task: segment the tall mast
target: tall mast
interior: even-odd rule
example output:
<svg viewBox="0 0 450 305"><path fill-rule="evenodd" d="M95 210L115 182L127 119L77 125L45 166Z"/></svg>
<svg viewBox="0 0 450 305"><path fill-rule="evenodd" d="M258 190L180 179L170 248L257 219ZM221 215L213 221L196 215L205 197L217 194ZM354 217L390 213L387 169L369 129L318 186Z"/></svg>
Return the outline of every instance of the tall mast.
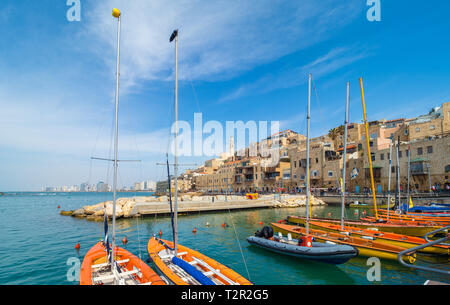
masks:
<svg viewBox="0 0 450 305"><path fill-rule="evenodd" d="M172 34L170 41L171 43L175 38L175 123L174 156L174 186L175 190L174 191L175 202L174 225L174 255L177 256L178 238L177 224L178 202L178 188L177 183L178 177L178 163L177 148L178 126L178 30L175 30Z"/></svg>
<svg viewBox="0 0 450 305"><path fill-rule="evenodd" d="M391 179L392 157L392 150L393 138L391 135L390 140L390 147L389 158L388 177L388 191L387 210L387 221L389 221L390 203L390 198L391 194L390 193Z"/></svg>
<svg viewBox="0 0 450 305"><path fill-rule="evenodd" d="M398 137L397 146L397 187L398 205L399 209L402 210L401 202L401 198L400 181L400 170L399 153L400 141L400 137Z"/></svg>
<svg viewBox="0 0 450 305"><path fill-rule="evenodd" d="M115 106L115 129L114 152L114 166L113 189L113 201L112 224L112 244L113 254L112 258L115 262L115 233L116 211L116 198L117 180L118 158L118 122L119 100L119 86L120 64L120 42L121 20L121 14L118 10L116 11L113 10L113 16L118 19L117 45L117 55L116 78Z"/></svg>
<svg viewBox="0 0 450 305"><path fill-rule="evenodd" d="M365 106L364 92L363 87L363 82L361 77L360 80L360 84L362 103L364 119L365 128L366 140L367 149L369 165L371 181L371 184L373 199L375 211L376 220L378 220L378 215L376 199L376 198L373 175L372 162L370 147L370 142L368 129L366 113Z"/></svg>
<svg viewBox="0 0 450 305"><path fill-rule="evenodd" d="M342 199L341 204L341 230L344 230L344 221L345 201L346 179L346 162L347 140L347 128L349 117L349 113L350 91L350 84L351 83L347 82L347 91L346 108L345 112L344 131L344 144L343 165L342 176L343 182L341 196Z"/></svg>
<svg viewBox="0 0 450 305"><path fill-rule="evenodd" d="M410 146L408 146L408 151L407 149L408 157L408 168L407 185L407 211L409 211L410 193L410 154L411 154L410 150Z"/></svg>
<svg viewBox="0 0 450 305"><path fill-rule="evenodd" d="M310 128L310 110L311 88L311 84L312 76L310 72L308 82L308 95L307 116L307 146L306 167L307 189L306 195L307 201L306 218L306 234L309 234L309 220L310 214L309 216L310 200L310 164L309 160L310 152L310 134L309 136Z"/></svg>

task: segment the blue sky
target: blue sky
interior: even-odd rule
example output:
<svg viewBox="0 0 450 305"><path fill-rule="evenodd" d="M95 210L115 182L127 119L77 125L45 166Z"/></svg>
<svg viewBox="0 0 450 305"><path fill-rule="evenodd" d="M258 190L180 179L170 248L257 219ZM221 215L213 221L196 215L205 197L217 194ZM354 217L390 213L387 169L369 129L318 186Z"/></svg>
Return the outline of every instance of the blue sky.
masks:
<svg viewBox="0 0 450 305"><path fill-rule="evenodd" d="M368 119L412 117L450 100L450 46L448 13L450 6L446 1L381 1L381 22L369 22L366 17L368 7L365 0L333 1L329 0L287 1L268 0L256 1L117 1L81 0L81 22L68 22L66 0L3 0L0 9L0 25L2 32L0 43L0 184L0 190L39 190L41 186L78 184L85 181L110 180L106 163L89 161L91 156L105 156L109 155L113 113L115 60L116 23L111 14L112 7L119 7L123 13L122 34L120 116L120 158L142 158L142 164L121 164L119 181L122 186L143 179L164 179L164 169L155 165L163 160L168 144L169 127L173 118L173 46L167 41L173 29L180 28L180 120L193 121L193 112L203 112L203 120L232 121L265 120L280 121L282 129L291 129L304 133L307 90L307 73L312 72L319 99L312 98L312 135L320 135L343 122L347 80L351 83L351 121L360 122L362 117L358 78L364 77ZM183 158L182 162L200 162L206 158Z"/></svg>

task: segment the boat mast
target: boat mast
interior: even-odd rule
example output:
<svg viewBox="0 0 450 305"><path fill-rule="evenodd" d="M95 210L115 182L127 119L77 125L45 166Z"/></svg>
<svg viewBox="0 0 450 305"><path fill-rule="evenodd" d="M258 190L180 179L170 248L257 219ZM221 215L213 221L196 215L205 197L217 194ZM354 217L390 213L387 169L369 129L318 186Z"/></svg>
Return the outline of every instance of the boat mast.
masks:
<svg viewBox="0 0 450 305"><path fill-rule="evenodd" d="M392 157L392 150L393 140L393 136L391 136L390 139L390 147L389 158L388 177L388 191L387 210L387 221L389 221L390 203L390 193L391 179L391 175L392 161L391 163Z"/></svg>
<svg viewBox="0 0 450 305"><path fill-rule="evenodd" d="M398 206L400 210L402 210L401 203L401 198L400 181L400 170L399 153L400 142L400 138L398 135L397 148L397 192Z"/></svg>
<svg viewBox="0 0 450 305"><path fill-rule="evenodd" d="M351 83L347 82L347 91L346 108L345 112L344 131L344 145L343 164L342 177L343 181L341 195L342 200L341 201L341 230L344 230L344 221L345 201L346 179L346 162L347 140L347 128L349 117L349 113L350 91L350 84Z"/></svg>
<svg viewBox="0 0 450 305"><path fill-rule="evenodd" d="M309 160L310 150L310 134L309 136L310 128L310 110L311 88L311 84L312 76L310 72L309 76L308 85L308 95L307 116L307 146L306 167L307 189L306 196L307 200L306 219L306 234L309 234L309 220L310 214L309 216L310 200L310 164Z"/></svg>
<svg viewBox="0 0 450 305"><path fill-rule="evenodd" d="M407 211L409 211L410 193L410 146L408 146L408 151L407 149L408 157L408 168L407 185Z"/></svg>
<svg viewBox="0 0 450 305"><path fill-rule="evenodd" d="M115 233L116 211L116 197L117 181L118 159L118 122L119 100L119 86L120 64L120 42L121 20L121 14L117 9L117 12L113 10L113 16L118 19L117 45L117 55L116 78L115 106L115 129L114 152L114 166L113 189L113 200L112 223L112 245L113 253L112 258L115 262Z"/></svg>
<svg viewBox="0 0 450 305"><path fill-rule="evenodd" d="M174 154L174 198L175 201L174 206L175 211L174 216L174 255L177 256L178 238L177 224L178 202L178 188L177 184L178 176L177 178L178 172L178 165L177 148L178 126L178 30L176 30L171 34L170 42L175 41L175 123Z"/></svg>
<svg viewBox="0 0 450 305"><path fill-rule="evenodd" d="M365 103L363 87L363 81L361 77L360 80L360 84L362 103L364 119L365 131L366 137L366 141L368 156L369 165L371 181L371 184L373 199L375 211L376 220L378 220L378 215L376 199L376 198L373 175L372 162L370 147L370 142L367 121L366 113L365 108Z"/></svg>

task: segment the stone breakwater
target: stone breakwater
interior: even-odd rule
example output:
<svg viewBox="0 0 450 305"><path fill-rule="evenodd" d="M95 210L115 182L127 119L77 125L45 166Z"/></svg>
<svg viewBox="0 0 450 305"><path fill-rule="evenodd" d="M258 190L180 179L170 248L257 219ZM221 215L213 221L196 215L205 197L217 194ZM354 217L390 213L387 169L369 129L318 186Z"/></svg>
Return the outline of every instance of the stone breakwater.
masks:
<svg viewBox="0 0 450 305"><path fill-rule="evenodd" d="M225 195L217 195L213 196L209 195L200 196L196 195L186 194L178 197L179 209L180 213L186 212L215 211L230 209L265 208L287 208L302 207L306 206L306 195L290 195L286 194L280 195L264 195L257 199L246 199L245 196L238 196L234 195L228 196L225 202ZM117 199L116 206L116 218L128 218L159 214L166 214L170 213L169 201L167 196L152 197L141 197L121 198ZM112 201L106 201L94 205L86 206L76 210L70 211L60 211L61 215L81 218L85 218L89 220L102 220L106 212L107 218L112 218L113 212L113 208ZM311 195L311 206L325 205L324 201Z"/></svg>

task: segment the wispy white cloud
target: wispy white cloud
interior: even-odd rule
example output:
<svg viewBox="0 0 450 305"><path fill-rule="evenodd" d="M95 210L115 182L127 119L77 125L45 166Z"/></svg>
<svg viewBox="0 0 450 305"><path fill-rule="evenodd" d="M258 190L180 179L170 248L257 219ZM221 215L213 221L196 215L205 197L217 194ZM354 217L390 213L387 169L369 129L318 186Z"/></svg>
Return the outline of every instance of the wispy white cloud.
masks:
<svg viewBox="0 0 450 305"><path fill-rule="evenodd" d="M270 62L285 55L312 45L329 36L335 29L351 22L360 11L362 4L350 1L339 3L330 0L318 1L309 0L288 2L279 0L245 1L238 2L189 0L171 1L148 1L140 0L128 1L110 0L95 3L95 7L87 17L86 34L90 35L103 44L98 54L112 54L115 48L115 24L110 12L112 7L118 6L123 13L122 34L122 78L126 87L131 87L138 84L140 80L165 80L172 77L174 54L174 48L169 43L168 39L172 31L177 28L180 30L180 79L203 80L209 81L227 79L261 64ZM112 60L115 56L107 56Z"/></svg>
<svg viewBox="0 0 450 305"><path fill-rule="evenodd" d="M229 94L222 97L218 103L222 103L252 94L260 94L270 92L274 90L283 89L297 86L306 82L308 73L312 73L314 78L319 78L330 74L359 60L368 56L369 52L361 47L357 48L353 47L340 47L331 50L326 54L305 65L285 70L278 73L276 75L270 74L265 75L251 83L243 85Z"/></svg>

